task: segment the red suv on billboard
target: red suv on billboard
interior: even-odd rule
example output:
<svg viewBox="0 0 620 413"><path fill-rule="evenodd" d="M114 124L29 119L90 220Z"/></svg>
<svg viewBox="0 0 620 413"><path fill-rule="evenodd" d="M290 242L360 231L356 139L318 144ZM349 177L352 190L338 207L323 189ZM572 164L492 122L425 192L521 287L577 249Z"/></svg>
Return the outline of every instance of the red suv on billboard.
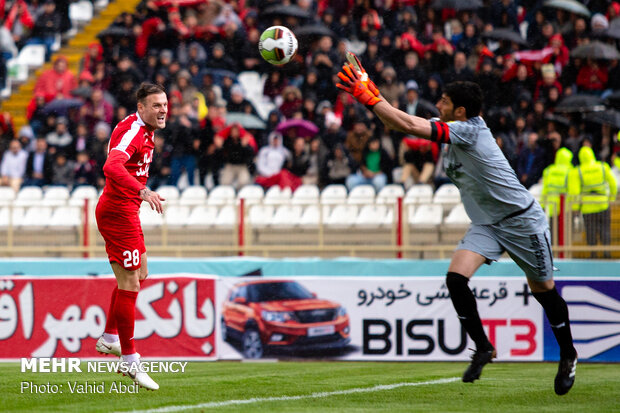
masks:
<svg viewBox="0 0 620 413"><path fill-rule="evenodd" d="M315 294L310 292L296 281L284 280L255 280L236 284L231 290L223 306L221 330L223 339L227 341L237 340L241 342L241 350L245 358L261 358L266 349L278 349L287 351L306 350L343 349L349 342L349 318L344 308L337 303L317 298Z"/></svg>

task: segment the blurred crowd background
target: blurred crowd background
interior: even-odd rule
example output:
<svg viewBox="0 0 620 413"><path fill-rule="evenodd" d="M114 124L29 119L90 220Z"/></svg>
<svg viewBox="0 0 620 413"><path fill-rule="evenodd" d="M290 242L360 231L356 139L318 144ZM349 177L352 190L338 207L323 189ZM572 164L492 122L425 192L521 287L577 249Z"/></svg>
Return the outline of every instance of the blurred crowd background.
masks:
<svg viewBox="0 0 620 413"><path fill-rule="evenodd" d="M135 91L142 81L161 83L169 92L169 116L166 129L157 132L149 185L154 189L161 185L233 185L237 188L252 183L297 187L304 182L319 185L372 183L377 190L388 183L400 183L406 188L417 183L430 183L437 187L448 181L439 161L440 151L435 144L388 130L368 111L335 86L347 49L355 52L387 101L409 113L428 118L438 115L434 106L446 84L458 80L478 81L485 93L483 116L522 183L527 187L537 183L561 146L573 152L576 164L580 147L591 146L597 159L613 165L620 147L616 136L620 127L620 70L617 43L620 38L620 3L603 0L585 1L585 5L573 0L469 0L366 0L230 1L142 1L134 13L121 15L91 44L82 59L79 73L69 72L64 56L50 55L54 67L40 75L27 111L29 125L15 131L9 114L0 113L0 172L3 186L34 185L104 185L102 170L111 130L127 115L136 111ZM0 60L0 86L7 76L5 62L27 44L49 44L69 28L68 1L0 0ZM274 67L261 59L257 46L261 31L272 25L286 25L299 37L299 51L290 64Z"/></svg>

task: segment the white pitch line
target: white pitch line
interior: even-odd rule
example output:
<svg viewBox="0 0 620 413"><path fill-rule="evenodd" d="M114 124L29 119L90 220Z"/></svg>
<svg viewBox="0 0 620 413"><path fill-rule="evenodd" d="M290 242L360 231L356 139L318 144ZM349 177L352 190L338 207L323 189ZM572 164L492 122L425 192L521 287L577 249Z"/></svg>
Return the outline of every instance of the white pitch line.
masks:
<svg viewBox="0 0 620 413"><path fill-rule="evenodd" d="M163 413L176 412L193 409L198 409L222 407L236 405L246 405L256 403L284 401L291 401L316 398L316 399L334 396L361 393L366 393L379 391L390 390L402 387L411 387L449 383L459 381L459 377L441 379L421 382L406 382L387 385L379 385L367 388L357 388L328 392L319 392L305 395L256 398L203 403L193 405L177 406L168 406L154 409L142 410L134 410L134 412L141 413Z"/></svg>

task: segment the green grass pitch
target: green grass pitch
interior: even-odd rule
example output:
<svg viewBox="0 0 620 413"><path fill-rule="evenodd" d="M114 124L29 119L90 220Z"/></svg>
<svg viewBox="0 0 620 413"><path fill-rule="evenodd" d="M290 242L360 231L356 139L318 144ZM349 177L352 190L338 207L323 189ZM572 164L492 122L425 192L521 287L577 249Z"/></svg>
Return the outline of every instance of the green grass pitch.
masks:
<svg viewBox="0 0 620 413"><path fill-rule="evenodd" d="M493 363L484 368L482 379L472 384L461 383L460 378L466 363L360 362L304 362L250 363L222 362L189 362L184 373L160 373L151 375L160 385L160 391L153 392L142 389L136 394L108 393L113 383L131 384L130 380L114 373L21 373L18 363L0 363L1 412L102 412L159 409L163 412L181 411L236 412L428 412L482 411L487 412L620 412L620 364L578 364L576 385L567 395L560 397L553 393L553 380L557 367L555 363ZM23 381L38 384L63 385L63 394L31 394L20 390ZM102 384L106 393L72 394L67 383L86 382Z"/></svg>

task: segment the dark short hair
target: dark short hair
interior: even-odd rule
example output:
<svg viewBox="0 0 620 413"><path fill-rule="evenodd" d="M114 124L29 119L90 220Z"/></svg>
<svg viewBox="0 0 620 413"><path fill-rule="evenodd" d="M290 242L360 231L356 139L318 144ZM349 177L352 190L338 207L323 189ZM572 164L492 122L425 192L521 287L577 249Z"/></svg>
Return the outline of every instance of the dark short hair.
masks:
<svg viewBox="0 0 620 413"><path fill-rule="evenodd" d="M144 81L139 87L136 93L137 102L144 103L146 97L150 95L162 93L166 93L164 87L158 84L149 83Z"/></svg>
<svg viewBox="0 0 620 413"><path fill-rule="evenodd" d="M468 119L479 115L482 107L483 95L481 87L476 83L469 81L457 81L449 84L445 87L444 92L451 100L455 109L459 107L464 107L466 112L466 118Z"/></svg>

